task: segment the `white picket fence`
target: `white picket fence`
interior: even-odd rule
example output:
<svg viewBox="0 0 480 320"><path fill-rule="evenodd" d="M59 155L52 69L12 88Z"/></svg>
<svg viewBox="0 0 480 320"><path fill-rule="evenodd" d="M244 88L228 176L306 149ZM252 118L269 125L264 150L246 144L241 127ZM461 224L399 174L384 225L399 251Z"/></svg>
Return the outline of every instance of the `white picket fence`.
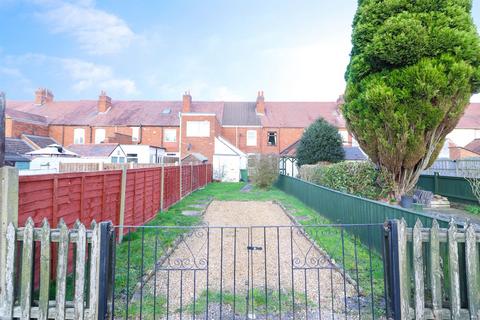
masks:
<svg viewBox="0 0 480 320"><path fill-rule="evenodd" d="M78 221L72 229L68 229L64 222L60 221L57 229L51 229L46 219L41 228L35 228L33 221L30 217L23 228L15 228L13 224L8 225L4 239L6 246L6 259L4 276L0 283L3 289L0 293L0 319L10 319L14 318L29 319L100 319L107 309L101 294L104 288L99 288L102 282L100 278L105 276L105 272L102 268L102 255L106 254L102 249L101 242L106 240L102 237L101 224L92 223L92 229L88 229ZM40 267L39 288L34 288L35 284L33 280L35 248L38 242L40 249ZM74 297L72 301L67 301L66 296L67 274L69 270L74 270ZM56 267L56 278L51 280L52 243L56 243L57 262ZM56 282L55 300L49 300L49 289L53 280ZM74 261L70 261L75 268L69 268L69 246L74 247ZM32 292L38 290L39 296L38 301L33 301Z"/></svg>
<svg viewBox="0 0 480 320"><path fill-rule="evenodd" d="M442 176L467 177L465 176L474 177L480 177L480 159L470 159L456 160L440 159L435 161L431 167L423 172L423 174L432 175L436 172Z"/></svg>

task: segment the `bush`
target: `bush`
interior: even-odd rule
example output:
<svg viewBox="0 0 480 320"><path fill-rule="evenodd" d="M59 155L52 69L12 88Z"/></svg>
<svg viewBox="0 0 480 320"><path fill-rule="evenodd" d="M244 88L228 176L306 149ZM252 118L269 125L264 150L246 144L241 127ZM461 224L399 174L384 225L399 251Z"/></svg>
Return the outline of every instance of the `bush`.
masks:
<svg viewBox="0 0 480 320"><path fill-rule="evenodd" d="M279 161L278 156L274 155L259 155L253 162L253 166L252 179L254 184L258 187L266 189L271 187L276 180L278 176L279 172Z"/></svg>
<svg viewBox="0 0 480 320"><path fill-rule="evenodd" d="M380 171L376 169L375 165L370 162L341 162L336 164L332 164L327 166L318 166L311 175L311 182L333 189L343 192L371 199L379 200L385 198L391 190L391 186Z"/></svg>
<svg viewBox="0 0 480 320"><path fill-rule="evenodd" d="M337 129L322 118L319 118L306 129L300 141L297 151L298 166L309 164L315 164L321 161L331 162L333 163L338 162L344 159L344 153L342 139Z"/></svg>

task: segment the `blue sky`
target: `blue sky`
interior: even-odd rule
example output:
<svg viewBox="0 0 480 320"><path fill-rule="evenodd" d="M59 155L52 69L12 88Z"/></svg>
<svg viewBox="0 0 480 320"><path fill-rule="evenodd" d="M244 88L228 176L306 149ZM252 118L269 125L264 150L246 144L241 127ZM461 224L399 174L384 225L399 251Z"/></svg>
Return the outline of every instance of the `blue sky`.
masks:
<svg viewBox="0 0 480 320"><path fill-rule="evenodd" d="M238 0L167 1L95 0L0 0L0 87L10 99L32 99L35 88L46 87L52 90L57 100L82 99L96 99L101 89L105 90L114 99L146 99L179 100L184 90L190 90L194 100L255 100L257 90L264 90L266 100L289 100L294 101L335 100L345 87L343 77L350 49L351 22L356 9L357 0L318 1ZM480 0L474 0L474 17L476 24L480 27Z"/></svg>

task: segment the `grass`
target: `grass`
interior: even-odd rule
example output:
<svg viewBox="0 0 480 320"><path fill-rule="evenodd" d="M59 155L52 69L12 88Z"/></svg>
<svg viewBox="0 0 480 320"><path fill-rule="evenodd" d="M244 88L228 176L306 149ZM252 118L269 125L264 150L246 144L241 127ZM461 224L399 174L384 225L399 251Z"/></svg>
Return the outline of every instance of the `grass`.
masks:
<svg viewBox="0 0 480 320"><path fill-rule="evenodd" d="M230 292L208 292L208 306L222 303L223 306L228 305L234 314L241 315L249 313L253 313L274 315L284 311L293 310L292 305L292 295L290 291L280 293L276 290L268 290L266 295L264 290L257 289L253 289L253 299L254 313L251 309L252 305L252 297L245 294L234 294ZM201 295L192 303L186 307L187 313L199 315L206 313L207 307L207 294L204 290ZM305 300L309 308L316 306L313 302L306 298L304 293L295 292L295 310L305 310Z"/></svg>
<svg viewBox="0 0 480 320"><path fill-rule="evenodd" d="M143 266L151 266L161 257L163 252L173 245L174 241L189 229L162 229L160 233L158 228L132 228L121 244L117 246L116 257L115 292L116 298L115 302L116 310L120 315L125 313L125 308L129 307L129 313L140 311L136 301L132 306L127 297L131 297L142 275L148 272ZM184 216L180 213L184 210L197 210L192 205L209 198L226 201L279 201L294 217L299 217L298 221L305 226L331 224L329 220L307 207L299 200L275 188L266 190L254 188L249 192L241 192L244 183L212 183L203 189L196 191L171 207L165 212L158 215L146 225L151 226L193 226L201 222L201 218ZM372 294L376 305L383 297L384 291L383 265L381 256L361 243L357 238L337 227L326 226L318 228L305 227L305 231L320 247L324 249L337 264L343 265L352 279L357 280L363 294L367 296ZM164 298L158 297L156 302L146 293L142 306L142 312L146 313L164 310ZM226 303L234 298L226 294L223 298ZM218 294L211 293L214 302ZM237 308L242 308L241 301Z"/></svg>
<svg viewBox="0 0 480 320"><path fill-rule="evenodd" d="M472 205L467 205L465 208L465 210L471 214L475 215L479 215L480 217L480 206Z"/></svg>

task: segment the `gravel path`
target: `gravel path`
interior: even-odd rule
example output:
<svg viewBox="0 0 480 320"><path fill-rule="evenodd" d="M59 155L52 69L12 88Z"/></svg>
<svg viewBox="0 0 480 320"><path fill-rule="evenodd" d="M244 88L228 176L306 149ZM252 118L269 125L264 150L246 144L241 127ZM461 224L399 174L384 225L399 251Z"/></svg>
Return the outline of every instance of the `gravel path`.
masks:
<svg viewBox="0 0 480 320"><path fill-rule="evenodd" d="M295 299L295 318L319 318L320 313L322 319L345 319L345 299L350 300L357 296L355 286L344 279L342 271L335 267L324 253L306 237L301 228L295 226L279 205L271 202L212 201L203 218L204 223L211 228L201 227L184 236L170 256L157 267L156 285L150 280L145 291L152 291L156 286L156 294L167 296L169 319L182 318L191 318L195 306L198 319L205 318L205 313L197 314L200 308L204 313L208 276L209 306L209 318L242 319L247 314L255 314L258 319L264 319L266 315L273 319L278 318L278 308L282 307L282 319L292 319L292 300ZM249 292L248 288L254 288L253 312L250 294L248 306L245 302ZM348 319L356 318L348 309ZM246 250L250 244L258 250ZM233 297L235 297L235 312L233 312ZM224 303L219 303L221 295ZM195 305L192 301L200 301Z"/></svg>

